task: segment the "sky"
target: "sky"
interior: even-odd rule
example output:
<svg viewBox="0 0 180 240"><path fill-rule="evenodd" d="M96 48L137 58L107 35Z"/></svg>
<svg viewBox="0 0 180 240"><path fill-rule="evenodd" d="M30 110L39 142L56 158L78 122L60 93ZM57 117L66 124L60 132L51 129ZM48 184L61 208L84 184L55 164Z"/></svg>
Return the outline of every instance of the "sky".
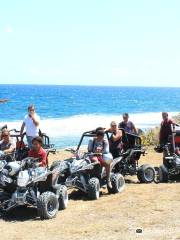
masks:
<svg viewBox="0 0 180 240"><path fill-rule="evenodd" d="M174 0L73 0L7 0L5 1L0 1L0 83L26 84L99 85L140 86L163 86L180 87L180 0Z"/></svg>

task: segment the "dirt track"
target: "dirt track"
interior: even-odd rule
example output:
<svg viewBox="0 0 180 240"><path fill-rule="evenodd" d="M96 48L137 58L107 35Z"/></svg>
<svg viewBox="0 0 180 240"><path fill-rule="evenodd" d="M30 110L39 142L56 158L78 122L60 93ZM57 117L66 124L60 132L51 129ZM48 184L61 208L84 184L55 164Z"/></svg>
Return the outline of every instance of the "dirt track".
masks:
<svg viewBox="0 0 180 240"><path fill-rule="evenodd" d="M94 239L98 240L121 239L125 240L134 239L180 239L180 205L179 201L180 191L180 183L158 184L151 184L147 185L137 183L136 177L130 179L134 182L126 185L125 192L115 195L108 195L106 191L102 193L102 197L97 201L89 201L83 196L79 196L78 192L73 192L70 199L68 209L60 212L55 219L46 221L40 221L36 216L36 211L33 209L19 209L14 211L13 214L0 220L0 226L2 239L16 240L33 239L42 240L77 239ZM141 163L147 162L154 165L160 165L162 156L151 151L146 157L142 157ZM51 159L57 159L61 156L65 157L65 153L61 153ZM142 229L142 234L137 234L135 230L139 228Z"/></svg>

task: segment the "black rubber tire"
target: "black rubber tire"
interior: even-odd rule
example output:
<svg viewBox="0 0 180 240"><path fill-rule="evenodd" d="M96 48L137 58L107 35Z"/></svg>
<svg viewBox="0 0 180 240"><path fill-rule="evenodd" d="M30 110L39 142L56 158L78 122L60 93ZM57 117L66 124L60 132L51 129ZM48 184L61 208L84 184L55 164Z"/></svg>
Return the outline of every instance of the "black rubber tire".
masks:
<svg viewBox="0 0 180 240"><path fill-rule="evenodd" d="M109 193L114 194L119 193L123 191L125 187L125 182L124 177L120 174L119 173L115 174L113 173L111 176L111 182L112 188L107 187Z"/></svg>
<svg viewBox="0 0 180 240"><path fill-rule="evenodd" d="M41 194L37 202L38 217L39 215L41 219L41 220L48 219L50 219L55 218L59 208L59 202L57 197L54 193L50 192L45 192Z"/></svg>
<svg viewBox="0 0 180 240"><path fill-rule="evenodd" d="M159 181L163 183L167 183L169 180L169 176L167 168L163 165L162 164L159 168Z"/></svg>
<svg viewBox="0 0 180 240"><path fill-rule="evenodd" d="M56 195L58 196L59 202L59 210L63 210L67 208L68 202L68 191L66 186L64 185L60 185L58 189L57 190Z"/></svg>
<svg viewBox="0 0 180 240"><path fill-rule="evenodd" d="M141 184L142 183L152 183L154 181L155 177L155 169L151 166L147 164L142 165L138 170L137 173L137 177ZM149 177L149 180L147 176L147 171L151 171L152 176Z"/></svg>
<svg viewBox="0 0 180 240"><path fill-rule="evenodd" d="M100 186L99 179L94 177L89 180L87 188L88 188L88 198L91 200L98 200L100 195Z"/></svg>
<svg viewBox="0 0 180 240"><path fill-rule="evenodd" d="M6 192L0 191L0 201L1 203L9 199L10 199L11 196L12 195Z"/></svg>

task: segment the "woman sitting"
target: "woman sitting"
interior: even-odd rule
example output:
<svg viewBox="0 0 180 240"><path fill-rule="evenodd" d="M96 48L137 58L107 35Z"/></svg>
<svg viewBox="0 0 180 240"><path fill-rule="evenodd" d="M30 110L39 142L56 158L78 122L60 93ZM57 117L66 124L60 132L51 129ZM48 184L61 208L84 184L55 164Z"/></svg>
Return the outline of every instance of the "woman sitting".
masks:
<svg viewBox="0 0 180 240"><path fill-rule="evenodd" d="M106 170L107 182L108 187L111 188L112 188L111 182L110 179L111 163L113 159L112 155L109 150L109 145L108 141L104 139L104 134L105 136L104 129L100 127L96 129L96 136L95 138L90 140L88 146L88 152L90 153L94 153L94 154L91 158L92 161L95 162L100 162L102 166L104 166Z"/></svg>
<svg viewBox="0 0 180 240"><path fill-rule="evenodd" d="M9 131L6 129L5 128L2 132L1 136L0 147L0 151L4 154L10 154L14 152L16 148L15 144L11 138L10 135Z"/></svg>

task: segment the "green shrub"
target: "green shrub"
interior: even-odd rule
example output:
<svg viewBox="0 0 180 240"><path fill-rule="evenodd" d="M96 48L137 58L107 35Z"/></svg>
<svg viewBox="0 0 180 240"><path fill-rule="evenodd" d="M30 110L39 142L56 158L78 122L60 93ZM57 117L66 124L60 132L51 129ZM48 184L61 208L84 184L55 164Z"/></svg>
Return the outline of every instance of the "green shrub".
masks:
<svg viewBox="0 0 180 240"><path fill-rule="evenodd" d="M148 146L157 145L159 140L159 127L155 127L157 128L150 129L146 131L141 135L142 143L143 145Z"/></svg>

